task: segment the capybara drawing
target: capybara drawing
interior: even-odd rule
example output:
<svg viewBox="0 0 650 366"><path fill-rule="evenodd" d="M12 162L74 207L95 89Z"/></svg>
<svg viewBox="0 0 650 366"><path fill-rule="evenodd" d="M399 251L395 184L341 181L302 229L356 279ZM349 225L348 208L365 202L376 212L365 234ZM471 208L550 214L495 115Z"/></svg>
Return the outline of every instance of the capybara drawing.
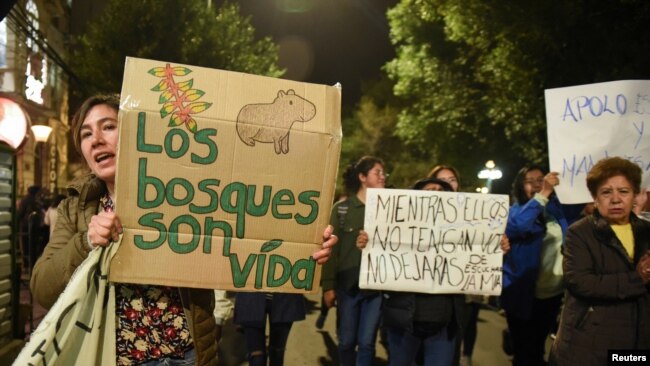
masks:
<svg viewBox="0 0 650 366"><path fill-rule="evenodd" d="M237 131L240 138L244 143L250 146L254 146L256 141L262 143L273 143L276 154L289 153L289 138L290 130L294 122L306 122L314 118L316 111L314 104L307 100L295 94L294 90L289 89L286 93L281 90L278 92L277 97L272 103L262 104L249 104L242 107L237 117Z"/></svg>

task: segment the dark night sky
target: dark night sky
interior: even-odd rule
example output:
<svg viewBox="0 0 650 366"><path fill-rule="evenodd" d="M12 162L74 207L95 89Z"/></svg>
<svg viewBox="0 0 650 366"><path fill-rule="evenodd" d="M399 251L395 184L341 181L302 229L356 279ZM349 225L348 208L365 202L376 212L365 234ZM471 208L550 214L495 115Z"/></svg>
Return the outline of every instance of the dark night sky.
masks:
<svg viewBox="0 0 650 366"><path fill-rule="evenodd" d="M394 57L394 51L388 39L389 28L385 15L388 8L396 4L398 0L240 0L241 13L250 16L258 36L271 36L276 43L280 44L280 66L287 69L284 78L315 83L332 85L339 81L343 87L343 104L348 107L353 106L360 98L361 81L375 78L380 74L380 69L386 62Z"/></svg>

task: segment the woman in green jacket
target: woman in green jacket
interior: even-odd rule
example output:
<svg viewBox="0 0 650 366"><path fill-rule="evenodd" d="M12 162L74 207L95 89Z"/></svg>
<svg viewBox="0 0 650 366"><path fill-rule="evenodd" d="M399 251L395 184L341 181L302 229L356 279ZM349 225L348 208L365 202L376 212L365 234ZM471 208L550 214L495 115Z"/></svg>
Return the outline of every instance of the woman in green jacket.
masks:
<svg viewBox="0 0 650 366"><path fill-rule="evenodd" d="M119 95L92 96L84 102L73 118L73 136L76 149L81 153L92 173L69 188L69 197L60 204L58 211L59 217L49 242L42 256L35 265L31 282L31 288L34 298L43 306L50 309L66 286L75 270L95 248L105 247L118 240L122 227L114 211L116 156L118 141L118 121ZM121 365L155 365L161 362L174 364L217 365L217 337L215 320L213 316L214 302L214 290L115 283L116 335L116 364ZM328 239L314 256L319 262L327 261L331 247L336 241L328 227L325 233Z"/></svg>

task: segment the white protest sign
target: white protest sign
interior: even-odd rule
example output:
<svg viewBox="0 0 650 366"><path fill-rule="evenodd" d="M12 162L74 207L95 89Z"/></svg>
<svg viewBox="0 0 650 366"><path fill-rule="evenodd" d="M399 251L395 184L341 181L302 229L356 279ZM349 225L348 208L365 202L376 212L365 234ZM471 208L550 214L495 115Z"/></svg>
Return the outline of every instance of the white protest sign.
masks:
<svg viewBox="0 0 650 366"><path fill-rule="evenodd" d="M549 157L551 170L560 172L560 184L555 190L561 202L567 204L591 202L593 200L586 186L585 179L592 166L602 158L617 156L625 158L639 165L644 173L642 186L647 187L650 182L650 140L645 125L647 121L650 130L650 81L633 80L629 81L618 81L545 90Z"/></svg>
<svg viewBox="0 0 650 366"><path fill-rule="evenodd" d="M369 241L362 254L359 288L426 293L453 293L499 295L501 291L502 275L502 252L500 248L500 241L506 226L509 208L509 201L506 195L385 189L369 189L366 198L364 230L368 233Z"/></svg>

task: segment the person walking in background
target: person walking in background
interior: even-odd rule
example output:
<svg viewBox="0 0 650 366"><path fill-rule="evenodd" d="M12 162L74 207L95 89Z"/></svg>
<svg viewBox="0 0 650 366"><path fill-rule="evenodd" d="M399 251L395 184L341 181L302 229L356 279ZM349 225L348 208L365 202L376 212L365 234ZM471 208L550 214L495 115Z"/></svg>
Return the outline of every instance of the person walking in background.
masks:
<svg viewBox="0 0 650 366"><path fill-rule="evenodd" d="M553 172L546 174L542 168L537 166L523 167L518 173L513 184L512 193L514 204L510 210L506 230L511 246L510 252L504 256L503 272L504 276L501 302L506 313L507 323L513 342L513 366L544 366L545 340L553 329L561 305L564 288L562 282L562 259L561 248L568 223L561 206L554 192L554 187L559 184L558 173Z"/></svg>
<svg viewBox="0 0 650 366"><path fill-rule="evenodd" d="M570 226L566 239L563 262L564 278L567 290L558 333L551 350L550 365L563 366L599 366L608 364L608 350L650 350L650 222L638 218L633 212L635 195L640 192L641 170L636 164L622 158L614 157L601 160L593 166L587 176L587 186L595 202L595 212Z"/></svg>
<svg viewBox="0 0 650 366"><path fill-rule="evenodd" d="M29 186L28 193L19 203L16 215L18 221L20 236L20 247L23 261L22 268L23 272L29 273L34 265L36 260L40 255L42 247L41 244L43 241L41 228L43 224L43 204L41 194L43 189L39 186Z"/></svg>
<svg viewBox="0 0 650 366"><path fill-rule="evenodd" d="M282 366L284 362L285 347L294 321L305 320L306 306L303 294L252 292L238 292L236 296L234 322L242 327L246 339L248 360L250 366ZM268 347L266 343L266 337L265 332L268 318L269 325Z"/></svg>
<svg viewBox="0 0 650 366"><path fill-rule="evenodd" d="M58 206L62 200L67 196L59 194L54 197L45 213L44 218L44 222L49 228L50 237L51 236L55 226L57 219L57 210Z"/></svg>
<svg viewBox="0 0 650 366"><path fill-rule="evenodd" d="M323 294L327 307L337 305L338 342L339 361L341 365L356 365L361 366L372 365L374 361L376 337L379 323L382 298L378 291L360 290L358 282L361 258L361 252L356 246L356 238L364 223L366 191L369 188L385 188L386 175L383 161L375 157L364 156L355 164L348 167L344 173L343 178L346 187L350 187L350 196L344 201L336 203L332 209L330 222L334 229L334 234L339 237L339 244L333 249L331 259L323 267L322 281ZM340 216L338 213L341 206L347 206L346 214Z"/></svg>

